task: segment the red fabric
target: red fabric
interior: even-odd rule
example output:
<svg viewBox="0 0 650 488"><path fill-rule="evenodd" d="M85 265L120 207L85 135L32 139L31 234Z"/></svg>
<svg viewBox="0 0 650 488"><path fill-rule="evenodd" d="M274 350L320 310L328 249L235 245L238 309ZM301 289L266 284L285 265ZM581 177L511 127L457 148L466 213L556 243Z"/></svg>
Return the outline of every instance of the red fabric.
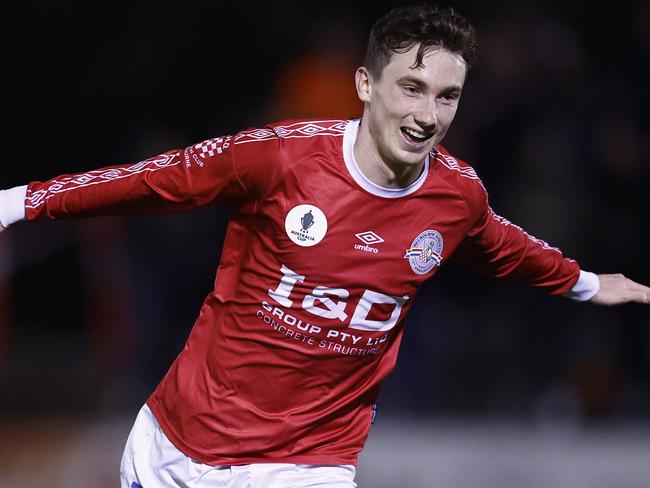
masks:
<svg viewBox="0 0 650 488"><path fill-rule="evenodd" d="M436 273L438 266L418 275L405 256L423 232L435 229L442 237L442 264L452 256L495 276L514 278L554 294L569 290L578 278L578 265L492 213L484 189L472 168L448 155L443 149L433 154L424 185L411 194L394 200L372 194L358 186L346 168L342 149L345 121L285 122L202 143L137 164L29 184L26 205L28 219L142 211L173 211L213 203L233 208L214 290L206 299L186 345L148 401L165 434L182 452L204 463L218 465L276 462L320 464L354 464L367 436L380 383L395 366L405 318L421 283ZM284 223L289 211L300 204L314 205L326 215L328 227L324 240L311 247L300 247L289 239ZM373 231L384 241L370 245L377 253L359 249L359 233Z"/></svg>

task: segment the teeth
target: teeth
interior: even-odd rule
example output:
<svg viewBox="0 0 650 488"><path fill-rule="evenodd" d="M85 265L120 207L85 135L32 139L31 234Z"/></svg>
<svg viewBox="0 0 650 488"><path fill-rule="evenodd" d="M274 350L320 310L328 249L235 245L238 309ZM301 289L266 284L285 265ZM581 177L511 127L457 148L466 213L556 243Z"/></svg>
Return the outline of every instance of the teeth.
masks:
<svg viewBox="0 0 650 488"><path fill-rule="evenodd" d="M429 135L423 134L421 134L412 130L408 128L403 128L404 132L405 132L414 138L423 141L429 138Z"/></svg>

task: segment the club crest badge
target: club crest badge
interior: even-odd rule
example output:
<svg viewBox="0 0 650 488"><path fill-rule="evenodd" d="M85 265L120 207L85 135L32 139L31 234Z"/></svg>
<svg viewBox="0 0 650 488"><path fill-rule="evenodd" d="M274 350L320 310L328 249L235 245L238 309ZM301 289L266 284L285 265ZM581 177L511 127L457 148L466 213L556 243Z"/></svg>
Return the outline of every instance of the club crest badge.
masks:
<svg viewBox="0 0 650 488"><path fill-rule="evenodd" d="M442 261L443 239L440 233L435 230L426 230L418 235L414 240L410 248L406 250L404 259L408 259L411 268L416 274L423 275L429 272L435 267L440 265Z"/></svg>
<svg viewBox="0 0 650 488"><path fill-rule="evenodd" d="M291 209L288 213L285 220L285 229L288 236L295 244L304 247L309 247L317 244L323 240L327 231L327 220L325 215L318 207L308 204L301 204Z"/></svg>

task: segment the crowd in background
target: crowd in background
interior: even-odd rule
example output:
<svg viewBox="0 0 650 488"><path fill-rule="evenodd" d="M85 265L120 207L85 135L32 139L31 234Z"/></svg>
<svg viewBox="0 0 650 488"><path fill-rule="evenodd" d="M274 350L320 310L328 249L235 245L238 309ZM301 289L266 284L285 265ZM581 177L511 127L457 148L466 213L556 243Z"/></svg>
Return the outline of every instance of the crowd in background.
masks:
<svg viewBox="0 0 650 488"><path fill-rule="evenodd" d="M14 8L8 52L9 88L5 89L6 129L0 188L112 164L137 161L170 149L284 118L360 117L362 108L354 93L353 72L362 61L365 39L372 21L391 5L378 1L372 8L304 6L281 12L273 3L238 12L234 6L119 8L111 5L72 7L24 4ZM650 4L632 4L616 9L522 2L490 9L459 1L455 6L477 24L481 58L469 75L457 117L443 143L455 156L472 163L483 180L495 211L578 260L585 270L622 273L641 283L650 284L648 203L649 169ZM211 291L228 215L224 209L206 208L182 215L110 217L93 220L18 224L0 237L0 412L136 412L179 352L205 296ZM398 367L383 389L379 409L402 413L507 416L551 420L559 417L575 420L650 417L650 310L646 307L595 308L484 277L451 263L423 288L407 321Z"/></svg>

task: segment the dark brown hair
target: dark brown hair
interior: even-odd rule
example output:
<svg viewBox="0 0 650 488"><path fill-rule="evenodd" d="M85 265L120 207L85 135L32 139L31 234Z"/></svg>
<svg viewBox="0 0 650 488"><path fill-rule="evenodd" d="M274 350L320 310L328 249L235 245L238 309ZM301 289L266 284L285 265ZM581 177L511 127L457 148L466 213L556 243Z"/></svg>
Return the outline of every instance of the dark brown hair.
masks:
<svg viewBox="0 0 650 488"><path fill-rule="evenodd" d="M376 21L371 30L367 49L364 64L374 78L379 79L384 68L389 62L394 52L400 53L408 51L415 45L419 44L416 61L413 68L422 67L422 60L425 54L433 48L443 48L453 53L461 55L469 68L476 59L478 47L474 26L467 19L450 8L439 9L426 4L422 5L395 8Z"/></svg>

